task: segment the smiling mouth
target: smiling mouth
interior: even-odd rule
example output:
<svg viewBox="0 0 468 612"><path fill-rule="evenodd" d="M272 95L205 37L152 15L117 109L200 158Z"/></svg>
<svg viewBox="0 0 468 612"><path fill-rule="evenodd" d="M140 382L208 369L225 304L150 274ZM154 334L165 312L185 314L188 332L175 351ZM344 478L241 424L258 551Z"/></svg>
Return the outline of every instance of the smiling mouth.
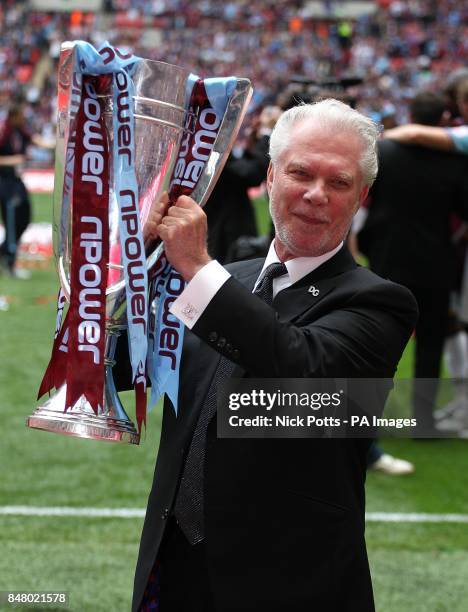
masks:
<svg viewBox="0 0 468 612"><path fill-rule="evenodd" d="M299 213L292 213L293 215L303 222L310 225L319 225L328 223L328 221L327 220L314 217L310 217Z"/></svg>

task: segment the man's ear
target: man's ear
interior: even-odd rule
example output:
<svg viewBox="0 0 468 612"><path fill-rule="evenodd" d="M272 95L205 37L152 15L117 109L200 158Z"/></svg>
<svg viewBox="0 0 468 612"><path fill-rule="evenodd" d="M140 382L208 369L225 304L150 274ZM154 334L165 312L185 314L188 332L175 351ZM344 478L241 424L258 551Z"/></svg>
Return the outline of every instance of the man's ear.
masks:
<svg viewBox="0 0 468 612"><path fill-rule="evenodd" d="M270 161L268 166L266 184L268 195L270 195L272 183L273 183L274 173L274 167L272 161Z"/></svg>
<svg viewBox="0 0 468 612"><path fill-rule="evenodd" d="M360 193L359 200L359 206L365 201L368 196L369 192L369 186L365 185L362 189Z"/></svg>

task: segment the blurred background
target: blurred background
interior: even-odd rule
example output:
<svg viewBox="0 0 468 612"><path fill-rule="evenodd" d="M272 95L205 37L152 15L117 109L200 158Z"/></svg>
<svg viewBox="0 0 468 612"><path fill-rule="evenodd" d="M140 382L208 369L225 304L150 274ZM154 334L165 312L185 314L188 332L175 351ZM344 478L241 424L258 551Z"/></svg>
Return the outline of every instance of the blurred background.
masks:
<svg viewBox="0 0 468 612"><path fill-rule="evenodd" d="M159 439L161 406L150 412L146 436L138 448L57 436L25 428L25 420L36 405L37 390L51 353L58 285L52 254L52 200L58 56L62 41L80 39L98 46L103 40L143 57L185 66L201 76L235 75L252 79L254 96L236 146L207 206L210 252L222 262L262 254L272 235L264 182L269 134L281 111L292 105L326 96L342 98L389 130L412 122L425 123L423 115L412 116L411 103L420 93L430 94L428 105L438 116L428 124L448 131L468 123L468 39L468 4L462 0L357 0L337 1L91 0L1 0L0 5L0 199L2 206L0 243L0 409L2 423L0 509L0 590L68 591L71 610L129 610L139 537ZM414 145L403 144L415 158L389 182L405 187L418 168L418 186L442 166L434 205L410 190L414 209L405 201L394 227L382 211L386 233L396 237L395 256L409 263L418 256L404 250L410 243L424 253L423 264L433 293L422 293L422 305L429 313L427 326L419 335L419 367L415 360L415 338L410 342L399 366L398 377L409 382L429 353L442 382L430 408L440 433L448 430L455 420L455 433L448 439L382 439L370 462L367 489L367 539L378 612L466 612L468 608L468 346L465 321L459 309L463 288L468 198L466 160L462 149L414 153ZM377 187L359 216L350 241L359 262L372 266L372 244L382 244L366 223L380 211ZM450 314L431 320L437 295L450 298ZM412 412L412 392L410 383L398 397L406 415ZM421 274L415 270L414 277L393 278L419 291ZM130 415L134 415L133 397L123 394ZM391 164L382 154L381 171L391 173ZM416 240L398 232L411 225ZM443 214L426 214L439 202ZM444 168L458 168L456 177ZM441 248L448 252L442 266ZM432 346L436 335L440 348Z"/></svg>

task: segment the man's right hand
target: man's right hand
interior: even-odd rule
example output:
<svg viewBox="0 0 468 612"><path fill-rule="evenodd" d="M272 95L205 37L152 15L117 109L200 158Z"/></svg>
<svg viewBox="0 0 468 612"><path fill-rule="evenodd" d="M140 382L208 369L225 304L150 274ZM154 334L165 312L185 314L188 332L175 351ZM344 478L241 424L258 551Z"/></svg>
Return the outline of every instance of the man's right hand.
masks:
<svg viewBox="0 0 468 612"><path fill-rule="evenodd" d="M169 199L167 191L163 193L159 202L154 202L151 207L149 214L143 229L143 238L146 251L151 250L150 247L160 238L158 230L159 224L165 215L166 217L169 206Z"/></svg>
<svg viewBox="0 0 468 612"><path fill-rule="evenodd" d="M207 248L207 220L206 215L202 209L194 200L187 196L180 196L163 218L158 228L158 235L164 241L166 257L171 264L183 277L186 281L190 281L201 268L211 261Z"/></svg>

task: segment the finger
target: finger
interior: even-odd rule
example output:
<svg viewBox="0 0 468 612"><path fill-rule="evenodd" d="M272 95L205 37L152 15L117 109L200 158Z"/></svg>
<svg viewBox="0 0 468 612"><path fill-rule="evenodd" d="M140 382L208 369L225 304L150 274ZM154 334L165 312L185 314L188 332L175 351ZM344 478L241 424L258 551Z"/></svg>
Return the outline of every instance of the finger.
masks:
<svg viewBox="0 0 468 612"><path fill-rule="evenodd" d="M172 206L171 206L167 212L167 216L175 217L188 216L186 215L190 212L188 209L177 207L179 206L174 205Z"/></svg>
<svg viewBox="0 0 468 612"><path fill-rule="evenodd" d="M159 238L158 227L162 219L166 215L169 202L169 200L167 192L163 192L159 200L152 203L149 213L143 228L143 239L146 247Z"/></svg>
<svg viewBox="0 0 468 612"><path fill-rule="evenodd" d="M159 227L163 226L167 227L172 226L181 226L183 223L183 219L176 217L171 216L167 216L162 219L160 224Z"/></svg>
<svg viewBox="0 0 468 612"><path fill-rule="evenodd" d="M199 208L199 206L193 199L188 196L182 196L184 195L180 196L179 197L175 203L175 206L180 208L187 209Z"/></svg>
<svg viewBox="0 0 468 612"><path fill-rule="evenodd" d="M164 191L161 195L160 199L155 208L163 216L166 214L168 209L170 205L170 202L169 197L167 191Z"/></svg>
<svg viewBox="0 0 468 612"><path fill-rule="evenodd" d="M160 222L163 217L167 214L167 203L161 202L155 202L152 206L149 213L146 223L146 225L157 226Z"/></svg>
<svg viewBox="0 0 468 612"><path fill-rule="evenodd" d="M168 210L167 215L168 217L184 219L189 219L196 220L200 215L198 210L194 208L181 208L177 206L173 206Z"/></svg>
<svg viewBox="0 0 468 612"><path fill-rule="evenodd" d="M171 241L174 235L174 228L172 227L161 224L159 227L159 235L162 240L167 243Z"/></svg>

